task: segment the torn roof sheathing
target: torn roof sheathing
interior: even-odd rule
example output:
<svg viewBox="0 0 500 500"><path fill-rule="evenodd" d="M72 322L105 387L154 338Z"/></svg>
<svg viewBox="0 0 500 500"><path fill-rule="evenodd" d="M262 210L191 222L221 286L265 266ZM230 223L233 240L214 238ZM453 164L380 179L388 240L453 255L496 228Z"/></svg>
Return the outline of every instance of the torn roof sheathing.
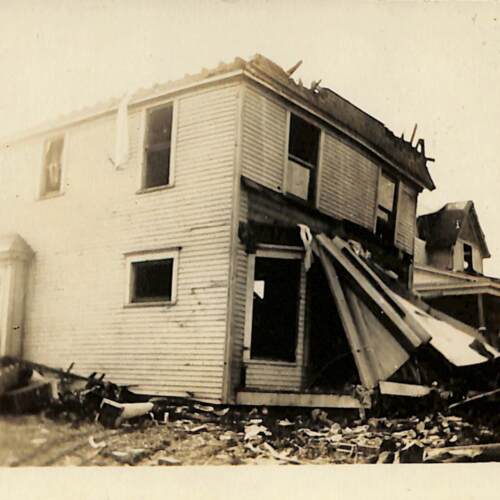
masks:
<svg viewBox="0 0 500 500"><path fill-rule="evenodd" d="M422 345L429 343L450 362L458 367L473 365L488 361L487 357L481 354L471 347L474 338L448 323L434 318L398 295L387 286L352 249L348 243L337 237L332 240L322 234L316 237L315 251L319 256L326 273L358 370L363 387L373 388L381 381L389 379L410 357L412 352ZM485 348L495 357L499 356L498 352L490 346L485 344Z"/></svg>
<svg viewBox="0 0 500 500"><path fill-rule="evenodd" d="M460 367L478 364L488 361L487 357L482 355L470 346L475 339L466 333L446 322L435 318L420 309L401 297L397 297L397 299L408 313L412 315L425 329L431 332L432 338L430 342L433 348L439 352L449 361L455 366ZM485 349L495 358L500 355L492 346L484 343Z"/></svg>

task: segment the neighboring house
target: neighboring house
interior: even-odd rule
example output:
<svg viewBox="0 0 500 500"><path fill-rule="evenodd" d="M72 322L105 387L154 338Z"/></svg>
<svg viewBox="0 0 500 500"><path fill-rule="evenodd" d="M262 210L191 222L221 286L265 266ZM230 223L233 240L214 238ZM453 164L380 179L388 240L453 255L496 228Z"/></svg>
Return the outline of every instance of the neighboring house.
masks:
<svg viewBox="0 0 500 500"><path fill-rule="evenodd" d="M296 224L305 224L314 232L356 240L370 251L374 261L392 272L405 287L411 283L417 197L422 190L435 188L427 169L423 141L416 147L394 135L380 122L328 89L295 83L283 69L259 55L248 61L238 60L181 80L134 93L125 105L125 123L117 121L118 101L79 113L4 143L0 159L0 294L5 321L1 322L2 354L22 355L27 359L62 368L73 362L78 373L105 372L108 378L143 393L193 397L212 402L254 403L252 391L266 395L261 401L271 403L273 393L303 393L312 389L321 367L335 356L336 376L326 393L351 381L352 355L343 338L326 279L317 262L305 273L303 240ZM113 155L117 130L128 130L120 144L129 143L125 162Z"/></svg>
<svg viewBox="0 0 500 500"><path fill-rule="evenodd" d="M498 336L500 329L500 280L483 275L483 260L490 257L484 234L479 223L478 217L472 201L449 203L436 212L420 216L417 220L418 232L415 249L414 288L430 305L467 324L480 330L493 345L498 346Z"/></svg>

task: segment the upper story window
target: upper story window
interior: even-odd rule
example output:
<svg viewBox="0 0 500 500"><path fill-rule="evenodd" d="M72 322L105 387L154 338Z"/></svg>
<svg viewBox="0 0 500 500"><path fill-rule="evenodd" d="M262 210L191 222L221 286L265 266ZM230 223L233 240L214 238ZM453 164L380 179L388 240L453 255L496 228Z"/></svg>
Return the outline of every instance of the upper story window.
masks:
<svg viewBox="0 0 500 500"><path fill-rule="evenodd" d="M149 110L146 119L146 133L144 150L144 164L142 184L142 188L146 189L170 185L172 183L171 154L172 131L173 117L173 103Z"/></svg>
<svg viewBox="0 0 500 500"><path fill-rule="evenodd" d="M319 147L320 129L312 124L291 113L290 120L288 158L285 188L286 192L309 202L314 202L315 196L317 169Z"/></svg>
<svg viewBox="0 0 500 500"><path fill-rule="evenodd" d="M464 258L463 267L464 271L470 273L474 271L473 264L473 249L471 245L464 243L463 246L463 252Z"/></svg>
<svg viewBox="0 0 500 500"><path fill-rule="evenodd" d="M397 194L397 182L381 171L379 178L378 189L376 224L376 235L384 242L392 244L394 241L396 220Z"/></svg>
<svg viewBox="0 0 500 500"><path fill-rule="evenodd" d="M63 160L64 138L63 134L48 139L45 143L43 161L42 173L41 177L40 196L43 197L54 195L60 193L62 189L62 166Z"/></svg>

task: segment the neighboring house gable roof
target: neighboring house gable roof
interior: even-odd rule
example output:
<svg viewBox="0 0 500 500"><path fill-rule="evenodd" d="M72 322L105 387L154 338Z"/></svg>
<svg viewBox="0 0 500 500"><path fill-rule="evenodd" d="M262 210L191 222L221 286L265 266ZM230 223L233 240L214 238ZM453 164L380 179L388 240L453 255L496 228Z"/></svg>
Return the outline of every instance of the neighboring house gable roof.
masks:
<svg viewBox="0 0 500 500"><path fill-rule="evenodd" d="M489 258L490 254L486 243L485 236L481 228L473 202L469 200L464 202L451 202L446 204L439 210L433 213L422 215L417 218L417 224L418 234L420 238L426 241L426 244L429 249L438 248L448 248L454 245L459 237L469 241L474 237L481 250L483 258Z"/></svg>
<svg viewBox="0 0 500 500"><path fill-rule="evenodd" d="M264 56L258 54L247 61L238 57L229 63L222 63L212 69L205 69L194 75L186 75L183 79L172 81L146 89L141 89L132 94L130 105L151 100L188 87L207 83L219 76L235 74L244 74L254 77L267 85L275 92L283 94L285 98L296 98L301 104L305 104L315 109L335 126L371 148L389 161L422 188L434 189L435 187L426 165L427 159L423 147L419 150L408 141L397 137L381 122L329 89L316 85L311 88L304 87L301 81L295 82L285 70ZM120 99L112 99L93 107L86 108L61 118L55 122L44 125L23 135L22 138L71 125L77 122L114 111L118 108Z"/></svg>

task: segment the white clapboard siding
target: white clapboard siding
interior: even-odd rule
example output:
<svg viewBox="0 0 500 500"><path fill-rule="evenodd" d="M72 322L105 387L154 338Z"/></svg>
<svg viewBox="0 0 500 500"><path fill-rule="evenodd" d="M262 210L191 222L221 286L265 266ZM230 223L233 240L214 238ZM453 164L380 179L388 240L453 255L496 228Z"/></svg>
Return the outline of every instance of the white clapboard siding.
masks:
<svg viewBox="0 0 500 500"><path fill-rule="evenodd" d="M247 88L244 97L242 122L242 149L241 158L243 175L259 183L276 191L282 191L283 173L286 150L287 118L287 112L285 107L281 106L267 96L260 94L252 88Z"/></svg>
<svg viewBox="0 0 500 500"><path fill-rule="evenodd" d="M115 135L115 115L88 121L67 130L64 180L66 193L53 199L36 201L37 179L41 166L43 138L37 138L14 145L1 161L0 233L18 232L36 252L29 279L24 350L27 358L56 367L66 367L74 361L76 373L105 372L110 380L137 385L140 392L183 396L188 392L208 401L220 401L222 395L228 290L228 279L238 93L239 86L230 85L179 96L177 104L178 123L175 152L175 186L155 192L136 194L139 187L141 156L142 109L134 109L129 115L130 157L128 163L116 169L107 157L113 156ZM179 251L177 303L169 306L141 307L124 307L126 280L126 253L178 247Z"/></svg>
<svg viewBox="0 0 500 500"><path fill-rule="evenodd" d="M320 187L319 206L320 210L336 218L349 220L369 229L373 229L376 197L378 166L352 147L348 145L329 133L325 133L323 144L322 164L320 170Z"/></svg>
<svg viewBox="0 0 500 500"><path fill-rule="evenodd" d="M243 245L239 242L237 246L235 271L236 275L234 283L233 305L232 340L232 364L231 383L233 388L238 388L241 383L241 372L243 365L243 345L245 322L246 294L247 278L247 270L248 256Z"/></svg>
<svg viewBox="0 0 500 500"><path fill-rule="evenodd" d="M413 189L401 182L399 189L399 196L397 214L396 230L395 243L397 247L405 251L411 255L414 253L414 245L416 218L417 192Z"/></svg>

